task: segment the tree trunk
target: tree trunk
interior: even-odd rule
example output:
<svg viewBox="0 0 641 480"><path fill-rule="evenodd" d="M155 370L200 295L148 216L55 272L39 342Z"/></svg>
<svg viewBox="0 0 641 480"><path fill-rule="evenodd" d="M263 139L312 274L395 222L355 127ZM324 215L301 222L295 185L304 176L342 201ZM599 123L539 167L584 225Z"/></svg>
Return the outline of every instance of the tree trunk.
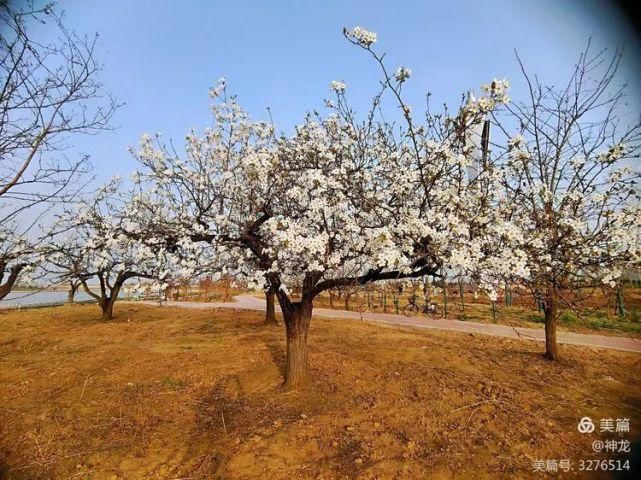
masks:
<svg viewBox="0 0 641 480"><path fill-rule="evenodd" d="M113 308L115 301L113 297L109 297L101 303L102 313L102 321L108 321L113 319Z"/></svg>
<svg viewBox="0 0 641 480"><path fill-rule="evenodd" d="M265 323L268 324L274 324L274 325L278 324L275 313L275 290L271 287L265 291L266 302Z"/></svg>
<svg viewBox="0 0 641 480"><path fill-rule="evenodd" d="M552 360L558 360L557 338L556 333L558 310L557 300L553 292L550 292L546 297L544 309L545 319L545 333L546 349L545 358Z"/></svg>
<svg viewBox="0 0 641 480"><path fill-rule="evenodd" d="M11 291L11 289L12 285L8 285L6 284L4 285L0 285L0 300L1 300L7 296Z"/></svg>
<svg viewBox="0 0 641 480"><path fill-rule="evenodd" d="M305 386L309 381L307 358L307 340L312 311L313 306L311 302L297 302L292 304L288 310L282 308L286 327L287 343L287 359L285 379L285 388L289 390L299 388Z"/></svg>
<svg viewBox="0 0 641 480"><path fill-rule="evenodd" d="M117 284L111 289L110 296L106 297L100 304L102 308L102 320L104 321L113 320L113 309L114 305L118 298L120 287L121 289L121 284Z"/></svg>
<svg viewBox="0 0 641 480"><path fill-rule="evenodd" d="M67 301L68 304L72 304L74 302L76 291L77 293L78 288L79 287L72 284L71 284L70 288L68 292L68 296Z"/></svg>
<svg viewBox="0 0 641 480"><path fill-rule="evenodd" d="M0 300L6 297L11 291L21 271L24 269L25 265L20 264L20 265L13 266L10 270L10 274L6 281L3 285L0 285ZM1 272L6 268L6 264L4 262L0 262Z"/></svg>

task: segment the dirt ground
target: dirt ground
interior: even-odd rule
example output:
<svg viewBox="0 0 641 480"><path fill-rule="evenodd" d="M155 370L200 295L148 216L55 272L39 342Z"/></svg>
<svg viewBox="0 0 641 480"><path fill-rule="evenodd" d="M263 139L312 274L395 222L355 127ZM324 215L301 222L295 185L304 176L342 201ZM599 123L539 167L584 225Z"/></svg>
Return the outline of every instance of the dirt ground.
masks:
<svg viewBox="0 0 641 480"><path fill-rule="evenodd" d="M101 323L96 306L71 306L16 312L0 312L0 478L7 479L345 479L493 479L554 478L533 472L533 460L571 459L574 471L560 478L620 478L577 471L581 459L609 458L592 452L594 439L630 439L634 454L618 454L638 469L641 429L641 355L561 345L563 360L555 364L542 359L540 343L452 333L403 329L343 320L313 319L310 339L311 389L286 393L280 389L285 348L282 327L263 325L263 313L226 310L187 310L119 304L114 322ZM598 433L599 418L630 418L630 434ZM597 421L597 432L583 435L577 431L578 420L586 415Z"/></svg>

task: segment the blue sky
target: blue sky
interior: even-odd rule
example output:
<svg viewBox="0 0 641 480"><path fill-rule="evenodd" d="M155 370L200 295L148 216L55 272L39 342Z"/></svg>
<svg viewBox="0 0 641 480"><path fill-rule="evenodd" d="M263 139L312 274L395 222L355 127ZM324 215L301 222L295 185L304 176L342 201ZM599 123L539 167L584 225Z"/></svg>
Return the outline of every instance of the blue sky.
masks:
<svg viewBox="0 0 641 480"><path fill-rule="evenodd" d="M68 155L91 154L99 181L117 173L127 176L137 166L126 150L145 132L160 132L180 146L185 133L193 126L199 129L210 124L208 89L223 75L243 106L257 119L267 118L265 107L269 106L278 129L288 131L303 119L305 111L322 107L323 99L330 97L328 85L332 80L345 80L351 102L362 111L377 85L378 71L366 53L345 42L340 29L358 25L378 33L377 50L388 52L387 61L392 69L404 64L414 72L407 86L407 96L415 110L423 107L425 92L432 91L435 104L445 101L456 105L462 93L496 77L509 79L513 84L511 97L517 99L525 93L514 55L515 47L532 73L536 73L547 83L560 83L566 76L590 36L596 47L613 47L625 41L627 52L620 82L630 83L631 111L640 114L640 47L625 19L609 1L586 0L402 1L204 1L130 0L100 1L60 0L59 5L66 13L66 24L78 32L100 34L98 58L105 64L102 81L125 105L114 118L115 131L84 138L75 137ZM44 26L38 34L48 35Z"/></svg>

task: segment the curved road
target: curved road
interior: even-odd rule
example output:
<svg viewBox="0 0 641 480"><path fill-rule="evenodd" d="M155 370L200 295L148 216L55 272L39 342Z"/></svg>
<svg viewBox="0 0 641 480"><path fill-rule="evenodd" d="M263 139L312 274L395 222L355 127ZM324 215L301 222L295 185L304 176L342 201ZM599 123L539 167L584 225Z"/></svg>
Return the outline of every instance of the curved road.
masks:
<svg viewBox="0 0 641 480"><path fill-rule="evenodd" d="M512 326L445 319L427 319L418 317L410 318L397 314L375 313L367 313L361 314L357 312L319 308L314 308L313 315L319 317L340 318L358 320L366 320L378 323L419 328L436 329L450 331L480 334L503 337L540 341L545 341L544 329L517 327ZM641 339L593 334L585 334L557 331L557 339L559 343L603 348L624 351L641 353ZM175 307L204 309L211 308L219 308L253 310L261 311L265 309L265 301L249 295L235 296L235 302L217 303L165 301L163 305ZM143 301L138 303L157 306L158 302ZM276 310L280 311L277 305Z"/></svg>

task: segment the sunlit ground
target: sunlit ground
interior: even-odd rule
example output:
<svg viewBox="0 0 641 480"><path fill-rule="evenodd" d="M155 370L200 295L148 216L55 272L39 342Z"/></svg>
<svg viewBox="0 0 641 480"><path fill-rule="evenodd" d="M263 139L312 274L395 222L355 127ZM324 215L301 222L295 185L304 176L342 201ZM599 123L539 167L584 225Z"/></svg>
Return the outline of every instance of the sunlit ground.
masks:
<svg viewBox="0 0 641 480"><path fill-rule="evenodd" d="M280 388L285 348L282 327L264 326L262 312L196 311L120 304L116 308L116 319L110 323L100 322L97 306L80 306L0 313L0 453L2 477L14 479L76 478L88 479L175 478L530 478L535 459L571 459L575 468L579 459L594 458L591 442L614 434L581 434L576 430L579 418L629 417L633 433L615 436L636 441L641 423L641 385L638 375L641 359L637 354L561 346L563 360L557 364L542 360L540 343L434 331L426 332L315 317L310 336L312 389L286 394Z"/></svg>

